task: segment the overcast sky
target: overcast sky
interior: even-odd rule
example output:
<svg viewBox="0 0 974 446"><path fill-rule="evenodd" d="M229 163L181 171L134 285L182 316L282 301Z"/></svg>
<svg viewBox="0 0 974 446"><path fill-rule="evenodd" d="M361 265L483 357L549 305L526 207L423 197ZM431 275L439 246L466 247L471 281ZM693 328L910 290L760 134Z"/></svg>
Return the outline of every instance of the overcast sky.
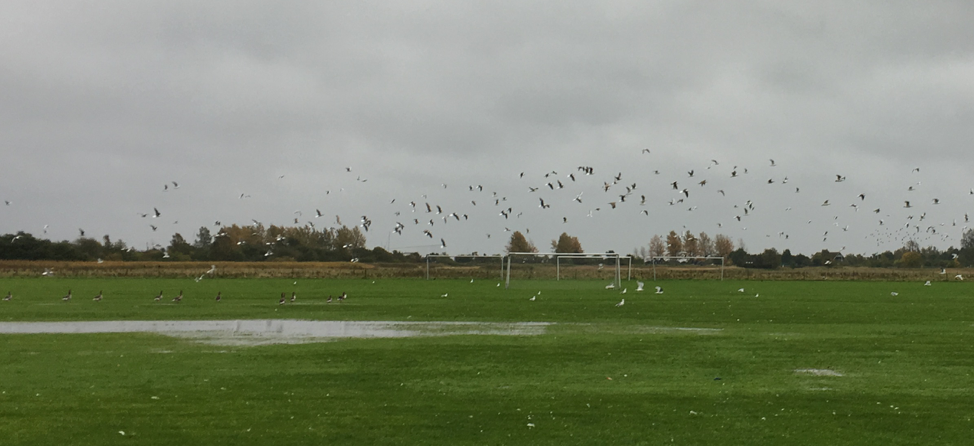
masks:
<svg viewBox="0 0 974 446"><path fill-rule="evenodd" d="M974 7L970 1L750 1L450 2L42 1L0 2L0 201L0 234L23 231L55 240L109 236L141 249L155 243L166 245L176 231L191 241L201 226L238 223L336 226L336 216L349 227L369 217L368 246L416 252L498 253L518 229L545 252L562 231L578 237L586 252L629 252L672 230L726 234L753 253L771 247L809 254L825 249L866 254L895 249L912 237L923 246L958 246L974 203ZM402 236L391 232L398 221L405 225Z"/></svg>

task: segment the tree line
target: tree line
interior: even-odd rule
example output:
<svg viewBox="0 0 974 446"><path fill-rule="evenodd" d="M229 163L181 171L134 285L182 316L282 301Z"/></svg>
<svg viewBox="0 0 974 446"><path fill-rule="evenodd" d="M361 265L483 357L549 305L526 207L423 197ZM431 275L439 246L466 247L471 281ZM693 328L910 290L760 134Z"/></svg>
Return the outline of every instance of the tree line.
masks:
<svg viewBox="0 0 974 446"><path fill-rule="evenodd" d="M420 255L386 251L380 247L366 249L366 238L358 226L350 228L346 226L321 230L309 227L264 226L260 224L242 226L234 225L223 226L214 234L206 227L200 227L193 241L187 240L181 233L175 233L167 246L156 245L140 250L127 245L123 240L113 241L109 235L104 235L101 241L88 237L81 237L73 241L53 241L35 237L31 234L22 232L0 236L0 260L115 261L340 261L391 262L420 261Z"/></svg>
<svg viewBox="0 0 974 446"><path fill-rule="evenodd" d="M113 241L108 234L100 240L83 236L73 241L52 241L21 232L0 236L0 260L112 261L330 261L393 262L421 262L424 257L418 253L390 252L380 247L367 248L365 235L358 226L334 228L319 230L308 226L298 227L251 225L222 226L215 235L206 227L201 227L191 242L176 232L167 246L148 246L143 250L134 249L121 240ZM749 253L740 240L737 247L727 235L670 231L666 236L654 235L647 245L634 249L632 255L638 261L648 262L661 257L723 257L729 264L747 268L785 268L853 266L862 267L944 268L974 265L974 229L968 229L962 236L961 247L942 250L932 246L923 248L914 240L909 240L899 249L870 255L837 253L824 249L811 255L793 254L789 248L780 253L776 248L769 248L759 253ZM585 253L578 238L563 232L557 239L550 240L551 253ZM539 252L536 246L519 231L513 231L505 252ZM578 263L589 262L578 258Z"/></svg>

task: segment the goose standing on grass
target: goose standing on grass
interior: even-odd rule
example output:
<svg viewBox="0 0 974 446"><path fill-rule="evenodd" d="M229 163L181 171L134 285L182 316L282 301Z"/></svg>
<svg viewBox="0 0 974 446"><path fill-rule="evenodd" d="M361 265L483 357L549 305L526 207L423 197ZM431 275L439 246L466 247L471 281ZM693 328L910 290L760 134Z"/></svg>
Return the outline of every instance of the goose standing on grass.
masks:
<svg viewBox="0 0 974 446"><path fill-rule="evenodd" d="M103 296L102 291L101 290L98 295L96 295L93 299L93 301L101 301Z"/></svg>
<svg viewBox="0 0 974 446"><path fill-rule="evenodd" d="M67 294L68 295L66 295L62 297L62 301L67 301L71 300L72 296L72 293L70 289Z"/></svg>
<svg viewBox="0 0 974 446"><path fill-rule="evenodd" d="M326 303L331 303L333 299L331 295L330 294L326 301Z"/></svg>
<svg viewBox="0 0 974 446"><path fill-rule="evenodd" d="M158 302L159 300L160 302L163 297L163 291L161 290L159 294L154 298L154 301Z"/></svg>
<svg viewBox="0 0 974 446"><path fill-rule="evenodd" d="M279 301L279 305L284 305L286 302L286 297L284 292L282 292Z"/></svg>
<svg viewBox="0 0 974 446"><path fill-rule="evenodd" d="M656 289L655 294L663 294L663 290L662 287L658 286L656 286L655 289Z"/></svg>
<svg viewBox="0 0 974 446"><path fill-rule="evenodd" d="M183 298L183 292L181 289L178 295L178 296L173 299L174 302L181 302L181 301ZM160 295L161 297L161 292Z"/></svg>
<svg viewBox="0 0 974 446"><path fill-rule="evenodd" d="M2 299L5 301L9 301L11 300L13 296L12 297L12 292L8 292L8 294Z"/></svg>
<svg viewBox="0 0 974 446"><path fill-rule="evenodd" d="M219 291L215 298L215 301L220 302L222 298L222 293L220 292Z"/></svg>
<svg viewBox="0 0 974 446"><path fill-rule="evenodd" d="M291 297L290 302L293 303L296 301L296 292L292 292L292 296Z"/></svg>

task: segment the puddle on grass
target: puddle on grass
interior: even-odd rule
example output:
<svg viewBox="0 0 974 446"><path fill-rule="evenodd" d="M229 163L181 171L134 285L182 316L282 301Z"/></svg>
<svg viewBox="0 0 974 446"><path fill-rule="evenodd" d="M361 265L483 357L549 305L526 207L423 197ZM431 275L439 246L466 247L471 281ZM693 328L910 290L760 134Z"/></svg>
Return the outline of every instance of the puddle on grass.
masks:
<svg viewBox="0 0 974 446"><path fill-rule="evenodd" d="M840 372L829 369L796 369L793 371L797 374L800 374L818 376L833 376L838 377L845 376Z"/></svg>
<svg viewBox="0 0 974 446"><path fill-rule="evenodd" d="M0 322L0 334L58 334L81 333L156 333L219 345L240 345L291 344L327 341L342 338L398 338L426 336L473 335L508 335L519 336L543 334L550 323L542 322L504 323L478 322L406 322L384 321L320 321L298 320L230 320L226 321L91 321L69 322Z"/></svg>

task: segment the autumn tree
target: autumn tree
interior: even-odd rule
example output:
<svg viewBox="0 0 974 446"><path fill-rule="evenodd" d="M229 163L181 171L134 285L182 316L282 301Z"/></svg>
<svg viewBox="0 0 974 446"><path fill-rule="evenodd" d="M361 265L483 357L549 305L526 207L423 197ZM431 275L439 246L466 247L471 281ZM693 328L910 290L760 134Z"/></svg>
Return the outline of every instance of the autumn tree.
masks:
<svg viewBox="0 0 974 446"><path fill-rule="evenodd" d="M662 239L659 235L654 235L651 239L649 245L649 255L653 257L663 257L666 253L666 247Z"/></svg>
<svg viewBox="0 0 974 446"><path fill-rule="evenodd" d="M366 243L366 239L363 233L360 231L358 225L350 229L346 226L343 226L335 231L334 236L334 241L335 249L353 249L364 248Z"/></svg>
<svg viewBox="0 0 974 446"><path fill-rule="evenodd" d="M734 245L732 241L728 236L721 234L716 234L714 241L714 248L717 255L722 257L727 258L730 253L734 251Z"/></svg>
<svg viewBox="0 0 974 446"><path fill-rule="evenodd" d="M683 241L680 236L674 231L670 231L666 238L666 247L667 255L673 257L679 256L679 255L683 250Z"/></svg>
<svg viewBox="0 0 974 446"><path fill-rule="evenodd" d="M700 255L705 256L716 256L716 251L715 244L712 238L704 232L701 232L698 237L698 241L697 242L700 254Z"/></svg>
<svg viewBox="0 0 974 446"><path fill-rule="evenodd" d="M577 237L570 236L566 233L562 233L557 240L552 240L551 245L553 252L560 253L582 253L584 252L581 247Z"/></svg>
<svg viewBox="0 0 974 446"><path fill-rule="evenodd" d="M699 247L697 239L688 229L682 237L683 243L683 249L684 253L688 256L698 256Z"/></svg>
<svg viewBox="0 0 974 446"><path fill-rule="evenodd" d="M906 251L896 263L899 266L905 268L916 268L920 267L923 259L922 255L918 252L914 251Z"/></svg>
<svg viewBox="0 0 974 446"><path fill-rule="evenodd" d="M512 235L509 243L505 248L506 252L509 253L528 252L533 253L538 252L537 248L525 238L525 236L519 231L515 231Z"/></svg>

